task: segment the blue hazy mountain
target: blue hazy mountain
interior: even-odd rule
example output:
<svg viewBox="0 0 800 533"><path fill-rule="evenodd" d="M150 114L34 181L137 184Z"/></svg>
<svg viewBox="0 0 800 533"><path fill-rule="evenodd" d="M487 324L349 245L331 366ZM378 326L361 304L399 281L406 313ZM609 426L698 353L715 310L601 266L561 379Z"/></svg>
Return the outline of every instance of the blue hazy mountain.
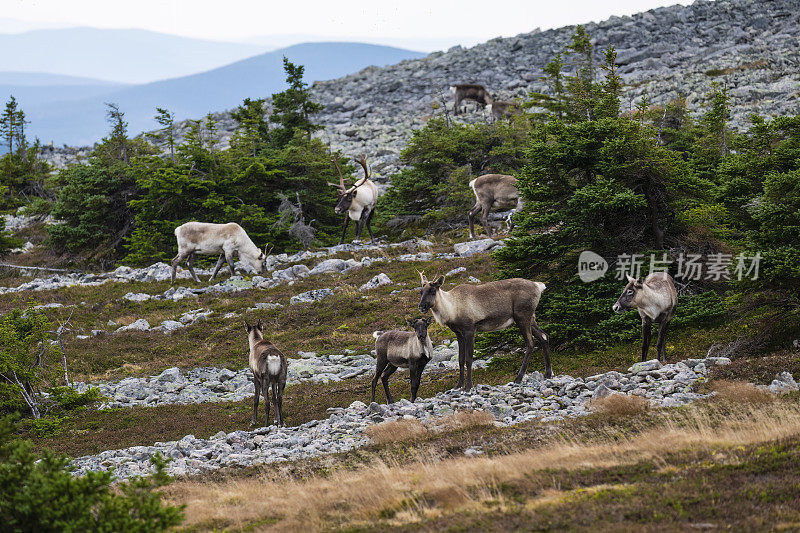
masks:
<svg viewBox="0 0 800 533"><path fill-rule="evenodd" d="M253 57L199 74L128 87L83 100L62 101L34 104L22 102L22 107L31 122L27 130L45 142L74 145L91 144L107 133L104 102L116 102L125 114L131 135L158 127L153 118L156 106L166 108L175 113L176 119L199 118L210 112L220 111L238 106L245 97L256 98L267 97L286 88L282 62L283 55L294 63L305 66L305 80L309 82L337 78L360 70L371 65L382 66L396 63L403 60L422 57L427 54L396 48L369 44L328 42L300 44Z"/></svg>
<svg viewBox="0 0 800 533"><path fill-rule="evenodd" d="M11 72L0 72L0 103L7 101L9 96L14 95L24 111L28 106L33 107L49 102L79 100L100 96L129 87L128 85L89 78L45 73Z"/></svg>
<svg viewBox="0 0 800 533"><path fill-rule="evenodd" d="M143 30L133 29L67 28L36 30L15 34L0 34L0 50L8 52L0 55L0 71L40 72L92 78L124 83L145 83L157 80L188 75L208 70L268 51L273 48L251 43L236 43L212 41L188 38Z"/></svg>

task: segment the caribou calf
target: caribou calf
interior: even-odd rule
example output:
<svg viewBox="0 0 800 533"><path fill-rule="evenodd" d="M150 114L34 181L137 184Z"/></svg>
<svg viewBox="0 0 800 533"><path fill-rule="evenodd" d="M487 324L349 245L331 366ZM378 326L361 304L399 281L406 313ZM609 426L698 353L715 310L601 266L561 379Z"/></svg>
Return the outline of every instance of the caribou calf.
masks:
<svg viewBox="0 0 800 533"><path fill-rule="evenodd" d="M200 282L193 268L195 255L220 255L213 273L210 279L214 279L226 260L230 268L231 276L235 275L233 256L234 252L238 254L240 260L251 267L258 274L262 273L265 266L267 250L261 251L253 242L242 227L235 223L220 224L197 222L187 222L174 230L178 246L178 253L171 263L171 280L174 282L178 264L187 259L188 269L195 281Z"/></svg>
<svg viewBox="0 0 800 533"><path fill-rule="evenodd" d="M377 188L370 178L365 156L361 154L360 158L353 159L363 167L365 176L348 189L345 185L344 179L338 164L338 156L333 162L339 174L340 180L339 185L328 182L328 185L338 188L338 201L334 209L337 214L346 213L342 235L339 244L343 244L350 220L356 221L356 234L354 242L360 242L360 235L365 225L373 242L374 240L371 225L371 220L374 213L378 192Z"/></svg>
<svg viewBox="0 0 800 533"><path fill-rule="evenodd" d="M477 84L457 84L450 87L450 91L453 93L455 99L454 108L454 115L458 115L461 102L466 99L470 99L475 101L484 106L486 106L493 103L494 99L487 89L483 85Z"/></svg>
<svg viewBox="0 0 800 533"><path fill-rule="evenodd" d="M545 377L552 377L549 353L549 338L536 322L535 311L545 287L544 283L518 278L508 279L476 285L459 285L448 291L440 290L445 276L440 276L431 282L420 272L422 286L419 310L424 313L431 310L437 322L450 328L456 335L459 347L459 379L457 388L472 389L472 369L475 335L476 331L493 331L502 330L515 323L520 330L526 345L525 357L514 382L520 383L525 375L533 347L533 335L537 338L543 349L545 364Z"/></svg>
<svg viewBox="0 0 800 533"><path fill-rule="evenodd" d="M672 278L667 272L655 272L650 274L643 280L627 276L628 282L621 295L612 308L617 313L623 313L627 310L637 309L642 321L642 341L641 362L646 360L651 338L651 326L653 322L659 324L657 346L657 356L661 361L665 361L665 342L668 325L674 315L677 304L677 292Z"/></svg>
<svg viewBox="0 0 800 533"><path fill-rule="evenodd" d="M259 395L263 393L265 410L265 426L270 426L270 399L268 395L270 386L272 394L272 402L275 406L275 423L279 426L285 425L282 412L282 406L283 394L287 379L288 361L284 354L273 344L263 338L264 323L260 320L254 325L250 325L246 320L244 323L248 334L249 350L249 365L254 377L255 393L251 426L257 426L257 415L259 399Z"/></svg>
<svg viewBox="0 0 800 533"><path fill-rule="evenodd" d="M408 325L414 328L413 332L394 330L383 332L376 332L372 335L376 338L376 371L372 382L370 403L375 402L375 392L378 379L382 381L388 404L393 402L388 386L388 378L399 368L409 368L411 387L411 401L415 402L423 370L431 358L433 349L432 342L428 334L428 327L433 319L424 319L408 320Z"/></svg>
<svg viewBox="0 0 800 533"><path fill-rule="evenodd" d="M514 213L522 208L522 200L517 187L517 179L510 175L494 174L487 174L471 180L470 185L476 197L476 203L468 212L469 229L471 238L476 238L474 227L474 218L480 211L481 215L481 222L488 236L493 239L491 228L488 221L489 212L493 208L507 209L514 208ZM509 215L508 222L510 227L510 215Z"/></svg>

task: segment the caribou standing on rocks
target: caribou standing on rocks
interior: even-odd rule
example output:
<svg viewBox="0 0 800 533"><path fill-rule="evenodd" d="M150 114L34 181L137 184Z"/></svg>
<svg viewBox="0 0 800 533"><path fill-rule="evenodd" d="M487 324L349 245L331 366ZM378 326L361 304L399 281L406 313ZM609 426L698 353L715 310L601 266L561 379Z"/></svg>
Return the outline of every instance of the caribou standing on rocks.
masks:
<svg viewBox="0 0 800 533"><path fill-rule="evenodd" d="M536 322L535 311L545 287L544 283L518 278L507 279L478 285L465 284L459 285L448 291L441 290L445 278L441 275L431 282L420 272L422 288L419 310L424 313L430 310L437 322L450 328L456 335L459 347L459 378L457 388L472 389L472 369L475 335L477 331L496 331L505 329L515 323L520 330L526 345L525 357L514 382L520 383L525 375L533 347L533 335L537 338L543 349L545 364L545 377L552 377L549 353L549 338Z"/></svg>
<svg viewBox="0 0 800 533"><path fill-rule="evenodd" d="M365 224L372 242L374 238L371 228L371 220L374 212L378 194L377 186L371 181L365 155L363 154L358 158L353 159L364 168L364 177L349 188L345 187L344 179L338 163L338 157L332 160L339 174L340 180L339 185L328 182L328 185L338 188L338 201L334 211L338 214L346 212L342 235L339 244L343 244L350 219L356 221L356 233L354 242L360 242L360 236Z"/></svg>
<svg viewBox="0 0 800 533"><path fill-rule="evenodd" d="M522 200L517 187L517 179L510 175L494 174L486 174L472 180L469 185L473 189L477 202L468 212L469 229L471 238L476 238L474 227L474 218L480 211L481 215L481 222L488 236L493 238L488 218L489 213L492 208L506 209L514 208L508 219L509 226L512 214L522 208Z"/></svg>
<svg viewBox="0 0 800 533"><path fill-rule="evenodd" d="M461 102L466 99L471 99L484 106L492 104L494 100L492 96L484 86L479 84L457 84L450 87L450 90L453 94L455 99L454 106L454 115L458 115Z"/></svg>
<svg viewBox="0 0 800 533"><path fill-rule="evenodd" d="M428 327L433 319L424 319L408 320L408 325L413 328L413 332L394 330L383 332L376 332L372 335L376 338L376 370L372 382L370 403L375 402L375 392L378 379L382 381L388 404L393 402L388 386L388 378L399 368L408 368L410 373L411 391L411 402L415 401L420 383L423 370L432 357L433 347L432 342L428 334Z"/></svg>
<svg viewBox="0 0 800 533"><path fill-rule="evenodd" d="M665 272L656 272L649 274L645 279L627 276L628 282L621 295L612 308L615 312L620 314L631 309L637 309L642 321L642 343L641 360L645 362L651 339L651 327L654 322L658 324L657 355L661 361L665 361L665 344L668 325L674 315L677 304L677 293L672 276Z"/></svg>
<svg viewBox="0 0 800 533"><path fill-rule="evenodd" d="M263 338L264 323L260 320L254 325L250 325L246 320L244 323L248 334L249 352L249 366L254 376L255 393L251 426L257 426L257 415L259 399L259 395L263 393L265 410L265 426L270 426L270 405L269 390L271 385L272 402L275 407L275 424L279 426L285 425L282 413L282 406L283 394L287 379L288 361L285 355L273 344Z"/></svg>
<svg viewBox="0 0 800 533"><path fill-rule="evenodd" d="M171 281L175 280L177 266L183 261L187 260L188 269L195 281L200 282L193 268L195 255L220 255L211 278L212 281L226 260L230 268L231 276L235 275L233 256L234 252L238 254L241 261L248 265L258 274L263 273L267 256L267 248L262 252L253 242L242 227L235 223L220 224L197 222L187 222L174 230L178 246L178 253L171 263Z"/></svg>
<svg viewBox="0 0 800 533"><path fill-rule="evenodd" d="M512 115L518 112L519 107L515 101L507 101L495 100L487 106L487 111L490 113L494 120L498 120Z"/></svg>

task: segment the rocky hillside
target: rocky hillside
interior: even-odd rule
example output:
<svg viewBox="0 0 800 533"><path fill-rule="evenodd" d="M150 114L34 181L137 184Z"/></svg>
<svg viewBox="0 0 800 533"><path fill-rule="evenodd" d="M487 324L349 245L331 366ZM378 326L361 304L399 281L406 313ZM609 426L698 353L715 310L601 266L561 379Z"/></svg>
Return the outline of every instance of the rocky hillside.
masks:
<svg viewBox="0 0 800 533"><path fill-rule="evenodd" d="M751 113L770 114L796 113L800 83L800 49L797 45L800 34L800 2L793 0L722 0L714 2L699 0L690 6L673 6L585 25L593 39L598 56L609 44L616 47L626 88L623 101L632 104L646 91L654 103L662 103L683 94L693 112L699 108L712 83L721 83L729 87L733 106L732 125L742 127ZM422 59L405 61L385 68L370 67L346 77L314 84L313 94L326 107L319 119L326 127L320 137L348 153L367 152L378 179L385 179L398 169L398 156L414 129L420 128L433 113L441 113L441 103L453 104L448 88L452 83L473 82L482 83L503 100L546 89L541 80L543 66L569 43L574 25L542 32L538 30L509 38L498 38L468 49L456 47L444 52L435 52ZM217 113L224 148L235 126L228 112ZM55 149L47 157L63 164L75 157ZM470 108L463 121L487 120L482 111Z"/></svg>

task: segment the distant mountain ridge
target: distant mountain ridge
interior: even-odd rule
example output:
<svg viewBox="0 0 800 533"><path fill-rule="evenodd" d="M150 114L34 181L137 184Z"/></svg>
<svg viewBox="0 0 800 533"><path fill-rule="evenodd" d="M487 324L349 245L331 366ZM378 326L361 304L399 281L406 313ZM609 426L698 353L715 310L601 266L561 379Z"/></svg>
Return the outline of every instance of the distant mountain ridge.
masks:
<svg viewBox="0 0 800 533"><path fill-rule="evenodd" d="M645 93L656 104L683 96L694 116L708 104L706 95L714 83L722 83L730 90L732 127L745 128L750 114L798 114L800 110L800 12L798 0L716 0L699 0L689 6L672 6L584 25L593 40L598 62L604 49L611 44L618 50L619 71L624 81L622 106L633 106ZM575 25L495 39L471 48L457 47L383 68L371 67L343 77L317 83L311 88L314 99L326 106L316 119L326 128L316 135L349 154L367 153L377 181L384 180L400 168L399 155L415 129L422 128L432 115L443 113L443 104L452 108L448 85L463 82L483 83L502 100L523 97L531 91L549 92L542 80L542 67L569 44ZM220 142L224 147L237 125L228 112L216 112ZM50 151L44 156L61 164L75 160L75 149ZM470 105L468 112L458 117L459 122L490 121L485 112ZM186 124L181 124L178 132L186 131Z"/></svg>
<svg viewBox="0 0 800 533"><path fill-rule="evenodd" d="M248 43L232 43L195 39L136 29L104 29L79 27L70 28L34 30L15 34L0 34L0 50L15 52L0 54L0 71L39 72L94 78L120 83L145 83L157 80L183 76L204 71L268 51L271 47Z"/></svg>
<svg viewBox="0 0 800 533"><path fill-rule="evenodd" d="M266 97L285 88L285 77L282 60L285 55L294 63L305 66L305 79L310 82L337 78L372 65L382 66L396 63L402 60L424 57L424 53L390 47L357 43L333 43L301 44L245 59L207 72L109 91L101 91L91 97L79 100L55 97L45 103L30 105L20 98L20 102L30 121L29 132L46 143L52 141L58 144L91 144L99 140L107 131L104 102L118 103L133 134L155 128L154 117L156 106L172 110L178 119L200 117L217 110L235 108L245 97L256 98ZM65 88L64 95L70 94Z"/></svg>

